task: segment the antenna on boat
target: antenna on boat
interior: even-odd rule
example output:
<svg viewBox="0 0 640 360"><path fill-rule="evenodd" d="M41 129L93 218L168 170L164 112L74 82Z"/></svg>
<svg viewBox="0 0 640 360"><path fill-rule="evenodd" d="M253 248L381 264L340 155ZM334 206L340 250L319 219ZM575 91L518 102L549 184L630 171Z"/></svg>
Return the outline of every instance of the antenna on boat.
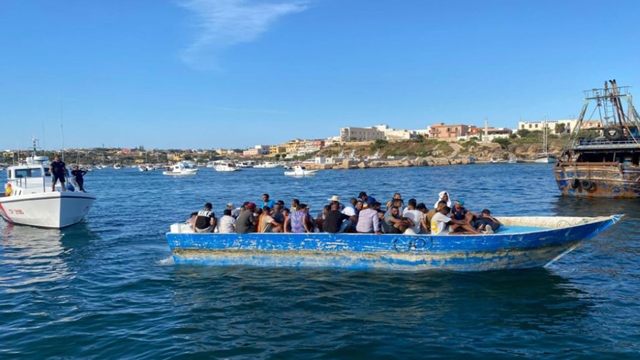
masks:
<svg viewBox="0 0 640 360"><path fill-rule="evenodd" d="M61 143L62 147L61 152L61 160L64 161L64 139L63 120L63 111L62 98L60 95L60 117L61 137Z"/></svg>

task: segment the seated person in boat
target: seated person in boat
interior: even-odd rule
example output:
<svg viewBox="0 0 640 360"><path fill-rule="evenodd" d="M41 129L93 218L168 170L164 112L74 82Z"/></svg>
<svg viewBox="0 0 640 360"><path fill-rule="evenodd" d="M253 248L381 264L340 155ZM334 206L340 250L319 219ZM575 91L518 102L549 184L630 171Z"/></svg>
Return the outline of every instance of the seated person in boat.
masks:
<svg viewBox="0 0 640 360"><path fill-rule="evenodd" d="M226 209L223 211L223 215L220 219L218 225L219 233L236 233L236 218L233 217L231 209Z"/></svg>
<svg viewBox="0 0 640 360"><path fill-rule="evenodd" d="M399 210L397 206L392 206L390 210L385 214L383 222L383 229L386 233L395 234L401 234L405 232L409 228L413 226L414 224L412 220L406 217L401 217L399 214Z"/></svg>
<svg viewBox="0 0 640 360"><path fill-rule="evenodd" d="M190 225L192 228L194 224L198 214L198 212L192 212L189 218L189 219L186 220L185 223L186 224Z"/></svg>
<svg viewBox="0 0 640 360"><path fill-rule="evenodd" d="M309 217L306 211L306 204L299 204L296 208L285 221L285 230L290 226L290 232L295 233L308 233L313 231L309 226Z"/></svg>
<svg viewBox="0 0 640 360"><path fill-rule="evenodd" d="M393 196L393 198L387 202L385 209L389 209L393 206L396 205L395 200L402 200L401 194L399 193L395 193ZM399 208L401 214L405 213L403 208Z"/></svg>
<svg viewBox="0 0 640 360"><path fill-rule="evenodd" d="M260 233L277 232L282 232L282 224L278 223L271 215L271 210L268 206L264 206L262 210L262 215L260 216L259 225L260 223L259 231Z"/></svg>
<svg viewBox="0 0 640 360"><path fill-rule="evenodd" d="M283 205L282 205L278 202L277 201L274 205L271 216L275 219L274 220L280 224L284 224L285 220L282 209L283 209Z"/></svg>
<svg viewBox="0 0 640 360"><path fill-rule="evenodd" d="M447 202L442 200L437 203L435 208L428 211L425 216L426 224L428 224L430 229L431 228L431 221L434 215L444 207L447 206Z"/></svg>
<svg viewBox="0 0 640 360"><path fill-rule="evenodd" d="M355 198L351 198L346 206L338 209L350 219L356 219L354 220L348 220L343 223L344 230L339 232L355 232L358 214L362 208L362 204L360 201L360 209L357 208L358 200ZM338 205L342 205L339 203L338 201ZM330 204L333 205L333 202ZM332 200L333 198L329 199Z"/></svg>
<svg viewBox="0 0 640 360"><path fill-rule="evenodd" d="M306 216L305 220L307 223L307 227L309 230L309 232L314 232L316 227L314 218L310 215L310 210L309 206L305 204L305 206L303 209L303 210L306 214Z"/></svg>
<svg viewBox="0 0 640 360"><path fill-rule="evenodd" d="M286 232L290 233L291 232L291 228L290 219L291 213L289 208L284 208L282 211L283 216L284 220L283 227L283 232L288 233Z"/></svg>
<svg viewBox="0 0 640 360"><path fill-rule="evenodd" d="M332 197L327 199L329 201L329 205L334 202L338 202L340 211L343 211L345 207L340 201L340 199L338 195L333 195ZM350 203L349 206L350 204L353 208L353 204L355 203L355 199L352 200L354 200L354 203Z"/></svg>
<svg viewBox="0 0 640 360"><path fill-rule="evenodd" d="M367 204L370 205L377 200L374 197L370 196L368 196L366 192L362 191L361 193L360 191L358 198L363 201L363 204Z"/></svg>
<svg viewBox="0 0 640 360"><path fill-rule="evenodd" d="M358 216L358 221L356 227L357 233L372 233L381 234L380 229L380 221L378 215L378 210L380 206L380 202L373 202L370 207L363 208L360 212Z"/></svg>
<svg viewBox="0 0 640 360"><path fill-rule="evenodd" d="M337 202L333 202L330 207L329 212L325 216L323 224L323 231L329 233L338 233L345 232L351 225L356 223L357 220L354 214L350 216L345 214L339 210L339 205Z"/></svg>
<svg viewBox="0 0 640 360"><path fill-rule="evenodd" d="M408 201L407 207L402 213L400 208L398 209L402 216L406 218L410 219L413 224L410 228L417 234L421 233L421 221L423 217L423 213L417 209L417 200L413 198Z"/></svg>
<svg viewBox="0 0 640 360"><path fill-rule="evenodd" d="M425 204L424 203L421 203L417 204L416 209L421 212L422 215L420 219L420 223L421 229L420 233L425 234L431 233L430 232L430 221L427 221L427 218L428 210Z"/></svg>
<svg viewBox="0 0 640 360"><path fill-rule="evenodd" d="M438 201L434 204L434 208L436 208L439 201L445 201L445 204L449 207L453 206L452 205L450 197L448 192L446 191L442 191L438 194L439 196Z"/></svg>
<svg viewBox="0 0 640 360"><path fill-rule="evenodd" d="M193 225L193 231L197 233L202 233L213 232L215 228L216 224L216 220L215 215L212 211L212 203L206 203L203 210L199 211L197 215L196 219Z"/></svg>
<svg viewBox="0 0 640 360"><path fill-rule="evenodd" d="M317 217L315 219L315 225L321 233L323 229L324 222L326 218L327 213L331 210L331 205L325 205L322 211L318 213ZM339 203L335 202L338 206L339 208Z"/></svg>
<svg viewBox="0 0 640 360"><path fill-rule="evenodd" d="M453 207L451 209L451 218L455 220L463 220L467 223L470 224L473 219L477 215L467 210L464 206L464 201L460 200L456 200Z"/></svg>
<svg viewBox="0 0 640 360"><path fill-rule="evenodd" d="M300 203L299 199L294 198L291 202L291 209L290 207L291 212L295 212L298 207L300 204Z"/></svg>
<svg viewBox="0 0 640 360"><path fill-rule="evenodd" d="M473 227L481 232L488 233L492 233L496 231L500 228L501 224L496 218L492 217L489 209L483 209L480 215L474 219L473 223Z"/></svg>
<svg viewBox="0 0 640 360"><path fill-rule="evenodd" d="M249 202L244 206L244 210L240 214L237 219L236 226L237 233L242 233L244 234L249 233L256 232L257 226L257 220L254 215L256 208L255 203Z"/></svg>
<svg viewBox="0 0 640 360"><path fill-rule="evenodd" d="M452 210L447 206L443 206L440 210L436 212L431 220L431 234L436 235L446 235L455 233L464 234L479 234L479 232L466 222L463 220L459 220L451 219L448 215Z"/></svg>
<svg viewBox="0 0 640 360"><path fill-rule="evenodd" d="M241 210L241 208L234 208L234 207L233 203L228 203L226 207L226 208L230 210L231 214L231 215L235 220L238 217Z"/></svg>

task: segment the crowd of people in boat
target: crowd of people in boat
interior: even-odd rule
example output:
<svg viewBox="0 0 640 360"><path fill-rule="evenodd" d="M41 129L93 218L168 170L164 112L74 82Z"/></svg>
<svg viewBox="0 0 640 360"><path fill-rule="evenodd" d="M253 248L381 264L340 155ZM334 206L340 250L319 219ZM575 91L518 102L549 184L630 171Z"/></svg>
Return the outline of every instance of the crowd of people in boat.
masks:
<svg viewBox="0 0 640 360"><path fill-rule="evenodd" d="M269 194L263 194L258 206L253 202L246 202L236 209L232 203L227 204L222 216L218 218L213 211L211 203L206 203L203 210L193 212L187 222L195 233L266 233L270 232L283 233L308 233L312 232L343 233L432 234L436 235L457 234L492 234L502 225L492 216L490 210L484 209L479 214L466 210L464 200L451 200L447 191L439 192L439 198L430 210L424 203L417 203L416 199L410 199L405 203L400 193L396 193L386 204L383 211L381 203L364 191L356 198L352 198L343 204L337 194L327 199L328 204L314 217L309 213L309 206L296 199L292 200L288 208L282 200L275 201L271 200Z"/></svg>

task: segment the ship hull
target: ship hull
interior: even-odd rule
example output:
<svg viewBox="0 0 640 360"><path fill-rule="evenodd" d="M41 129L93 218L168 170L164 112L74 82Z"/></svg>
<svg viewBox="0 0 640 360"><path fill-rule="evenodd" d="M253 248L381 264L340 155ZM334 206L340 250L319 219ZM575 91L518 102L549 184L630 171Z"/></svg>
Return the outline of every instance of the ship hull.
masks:
<svg viewBox="0 0 640 360"><path fill-rule="evenodd" d="M640 168L636 166L628 166L618 163L564 163L560 162L554 168L554 174L557 185L563 196L586 197L621 198L640 198Z"/></svg>

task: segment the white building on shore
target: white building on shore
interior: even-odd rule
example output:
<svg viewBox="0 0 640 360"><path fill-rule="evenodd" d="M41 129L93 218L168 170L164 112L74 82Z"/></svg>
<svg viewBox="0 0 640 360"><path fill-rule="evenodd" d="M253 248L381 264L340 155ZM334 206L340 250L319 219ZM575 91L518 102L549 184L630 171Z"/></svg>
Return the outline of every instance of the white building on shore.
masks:
<svg viewBox="0 0 640 360"><path fill-rule="evenodd" d="M551 120L529 121L518 121L518 130L538 131L542 131L546 123L547 129L551 130L551 133L555 134L559 134L561 132L556 132L556 125L563 124L565 129L561 133L565 134L571 133L575 128L577 124L578 120L576 119L566 119L562 120Z"/></svg>

